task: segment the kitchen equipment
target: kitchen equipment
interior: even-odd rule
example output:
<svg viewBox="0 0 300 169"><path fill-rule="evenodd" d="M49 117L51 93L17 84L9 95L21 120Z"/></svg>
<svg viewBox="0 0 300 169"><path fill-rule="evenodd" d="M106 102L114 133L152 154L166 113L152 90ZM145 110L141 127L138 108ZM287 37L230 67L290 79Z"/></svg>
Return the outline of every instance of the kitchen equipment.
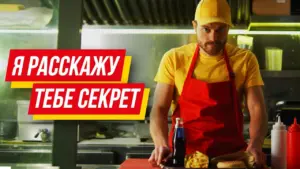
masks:
<svg viewBox="0 0 300 169"><path fill-rule="evenodd" d="M18 138L19 140L28 141L40 141L44 142L53 140L52 139L53 127L53 121L41 121L33 120L32 116L28 114L29 104L29 100L19 100L17 101L18 109L18 118L17 116L18 122Z"/></svg>
<svg viewBox="0 0 300 169"><path fill-rule="evenodd" d="M288 128L287 143L287 169L296 169L300 168L300 153L299 155L300 147L299 143L300 141L300 126L298 123L297 125L297 120L298 119L294 118L294 123Z"/></svg>
<svg viewBox="0 0 300 169"><path fill-rule="evenodd" d="M17 134L17 105L15 100L0 100L0 139L3 140L10 140L15 139L15 138Z"/></svg>
<svg viewBox="0 0 300 169"><path fill-rule="evenodd" d="M1 119L0 122L0 140L10 140L15 139L17 132L17 121L15 120L5 120Z"/></svg>
<svg viewBox="0 0 300 169"><path fill-rule="evenodd" d="M300 119L300 101L296 100L286 100L282 101L278 101L276 104L275 109L274 111L277 116L280 116L281 120L286 126L291 126L289 125L293 124L294 118Z"/></svg>
<svg viewBox="0 0 300 169"><path fill-rule="evenodd" d="M267 70L274 71L278 71L282 70L282 60L283 50L279 48L273 47L266 47L265 50L265 69Z"/></svg>
<svg viewBox="0 0 300 169"><path fill-rule="evenodd" d="M287 134L286 127L281 121L279 115L278 120L273 126L273 128L271 132L271 163L272 169L286 169L286 159L287 143L286 138L287 140Z"/></svg>
<svg viewBox="0 0 300 169"><path fill-rule="evenodd" d="M252 12L254 15L269 16L287 16L291 14L291 0L253 0L252 3Z"/></svg>

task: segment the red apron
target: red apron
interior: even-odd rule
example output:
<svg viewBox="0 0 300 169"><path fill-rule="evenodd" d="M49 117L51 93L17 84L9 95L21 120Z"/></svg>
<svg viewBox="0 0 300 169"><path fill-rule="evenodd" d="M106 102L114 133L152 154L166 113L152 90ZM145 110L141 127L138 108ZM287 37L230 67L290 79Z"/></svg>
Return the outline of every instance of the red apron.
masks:
<svg viewBox="0 0 300 169"><path fill-rule="evenodd" d="M197 45L183 88L181 96L179 98L177 106L172 116L172 128L169 135L169 143L172 151L172 139L174 131L175 119L176 117L180 117L183 119L185 132L186 146L186 154L190 154L196 151L200 151L210 157L214 157L243 150L246 150L247 146L242 134L243 128L243 115L239 104L238 95L236 89L234 73L230 65L226 50L224 48L224 58L226 63L228 74L230 80L225 82L209 83L195 79L192 77L195 65L198 58L200 47Z"/></svg>

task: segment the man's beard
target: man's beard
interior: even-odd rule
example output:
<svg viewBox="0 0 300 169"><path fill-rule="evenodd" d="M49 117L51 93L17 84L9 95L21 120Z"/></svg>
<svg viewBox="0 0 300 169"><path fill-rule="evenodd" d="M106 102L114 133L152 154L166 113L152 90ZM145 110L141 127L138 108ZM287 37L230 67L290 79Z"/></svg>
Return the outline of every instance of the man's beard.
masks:
<svg viewBox="0 0 300 169"><path fill-rule="evenodd" d="M202 50L203 50L209 55L215 56L216 55L220 53L223 48L224 48L227 41L228 40L223 40L225 41L210 41L203 44L204 43L199 42L199 44ZM208 46L210 45L212 45L210 44L215 45L212 48Z"/></svg>

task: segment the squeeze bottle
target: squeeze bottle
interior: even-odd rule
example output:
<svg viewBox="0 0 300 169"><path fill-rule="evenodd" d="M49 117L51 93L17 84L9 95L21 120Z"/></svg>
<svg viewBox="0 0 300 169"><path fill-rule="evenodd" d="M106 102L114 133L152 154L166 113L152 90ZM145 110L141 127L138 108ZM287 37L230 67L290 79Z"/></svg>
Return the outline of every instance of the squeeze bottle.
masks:
<svg viewBox="0 0 300 169"><path fill-rule="evenodd" d="M300 169L300 131L300 127L298 123L297 125L297 120L298 119L294 118L294 123L288 128L287 141L287 169Z"/></svg>
<svg viewBox="0 0 300 169"><path fill-rule="evenodd" d="M273 126L273 128L271 132L271 168L274 169L286 169L287 163L287 155L286 157L287 149L287 132L286 127L281 121L280 117L279 115L278 120Z"/></svg>

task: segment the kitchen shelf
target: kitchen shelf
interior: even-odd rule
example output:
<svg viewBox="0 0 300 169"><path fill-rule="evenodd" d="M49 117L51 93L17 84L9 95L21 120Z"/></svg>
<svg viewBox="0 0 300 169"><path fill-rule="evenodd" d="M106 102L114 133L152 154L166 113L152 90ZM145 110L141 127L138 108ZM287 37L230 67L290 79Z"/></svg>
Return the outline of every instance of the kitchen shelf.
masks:
<svg viewBox="0 0 300 169"><path fill-rule="evenodd" d="M257 30L262 31L270 31L274 30L279 31L299 31L300 25L300 17L299 15L287 16L257 16L253 15L255 16L251 16L251 20L249 26L248 25L248 30L255 31Z"/></svg>
<svg viewBox="0 0 300 169"><path fill-rule="evenodd" d="M261 74L263 78L300 78L300 70L289 70L275 71L261 70Z"/></svg>

